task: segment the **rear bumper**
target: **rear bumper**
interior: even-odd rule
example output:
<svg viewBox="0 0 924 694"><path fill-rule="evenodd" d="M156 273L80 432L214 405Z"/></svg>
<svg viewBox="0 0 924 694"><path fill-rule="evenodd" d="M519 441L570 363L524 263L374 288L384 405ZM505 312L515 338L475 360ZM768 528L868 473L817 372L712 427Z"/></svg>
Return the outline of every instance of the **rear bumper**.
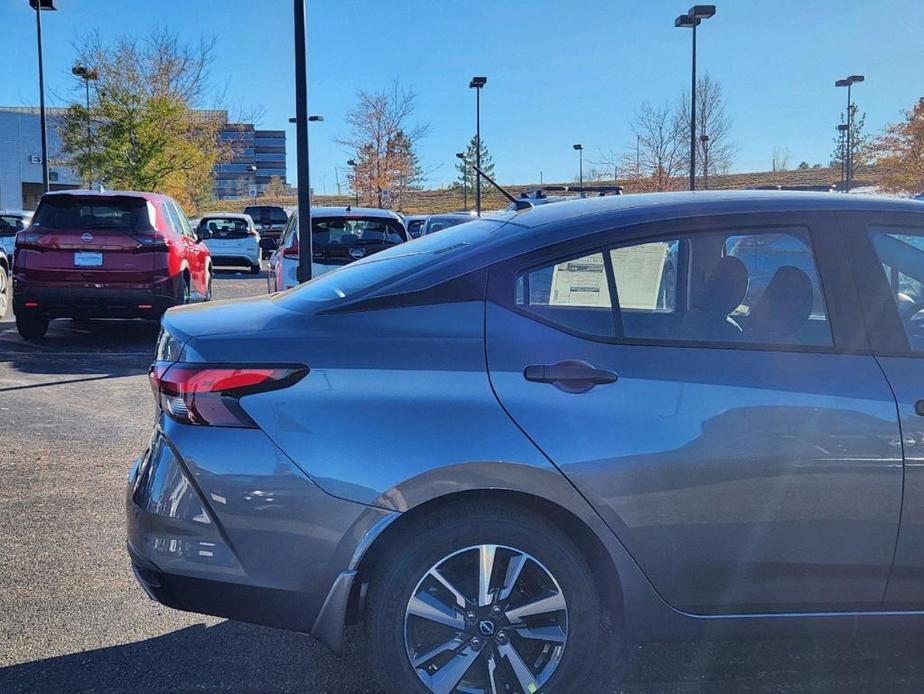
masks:
<svg viewBox="0 0 924 694"><path fill-rule="evenodd" d="M326 494L284 456L260 430L188 426L163 419L146 452L135 463L129 475L126 497L128 551L137 580L149 596L169 607L313 634L334 650L339 650L346 609L353 586L357 550L368 533L389 513L359 504L340 500Z"/></svg>
<svg viewBox="0 0 924 694"><path fill-rule="evenodd" d="M18 315L35 315L49 318L68 317L157 318L167 309L182 302L181 277L175 277L144 285L104 284L94 286L78 285L67 283L35 283L13 280L13 310Z"/></svg>

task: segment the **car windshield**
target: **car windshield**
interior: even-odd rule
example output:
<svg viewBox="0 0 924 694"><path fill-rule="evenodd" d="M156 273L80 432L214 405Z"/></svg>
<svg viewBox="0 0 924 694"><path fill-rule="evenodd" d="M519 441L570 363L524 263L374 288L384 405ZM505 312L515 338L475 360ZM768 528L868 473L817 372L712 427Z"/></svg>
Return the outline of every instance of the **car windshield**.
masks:
<svg viewBox="0 0 924 694"><path fill-rule="evenodd" d="M95 198L65 195L45 196L40 204L32 221L32 226L45 228L78 230L87 229L109 229L125 231L137 231L148 230L152 227L147 202L144 198L123 196Z"/></svg>
<svg viewBox="0 0 924 694"><path fill-rule="evenodd" d="M9 236L13 236L19 231L25 228L24 220L21 217L12 215L0 215L0 237Z"/></svg>
<svg viewBox="0 0 924 694"><path fill-rule="evenodd" d="M378 245L383 244L387 245L400 243L407 239L402 225L398 221L385 218L325 217L312 220L312 242L317 247Z"/></svg>

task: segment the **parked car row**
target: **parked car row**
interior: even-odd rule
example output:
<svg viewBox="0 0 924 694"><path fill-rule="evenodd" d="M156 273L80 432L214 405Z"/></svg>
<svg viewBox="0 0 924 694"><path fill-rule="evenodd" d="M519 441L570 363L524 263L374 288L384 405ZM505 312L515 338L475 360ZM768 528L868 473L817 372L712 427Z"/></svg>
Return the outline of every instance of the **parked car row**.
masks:
<svg viewBox="0 0 924 694"><path fill-rule="evenodd" d="M322 260L351 258L350 250L378 251L274 298L174 309L165 315L151 374L158 414L149 447L132 466L127 487L128 549L137 579L148 595L172 607L308 632L339 652L346 623L365 621L373 664L388 692L577 692L600 664L617 667L622 644L669 638L924 628L924 468L916 448L923 439L924 210L918 202L823 194L756 192L613 196L542 205L474 221L398 247L400 221L364 210L317 216L312 231ZM297 220L290 220L280 255L297 235Z"/></svg>

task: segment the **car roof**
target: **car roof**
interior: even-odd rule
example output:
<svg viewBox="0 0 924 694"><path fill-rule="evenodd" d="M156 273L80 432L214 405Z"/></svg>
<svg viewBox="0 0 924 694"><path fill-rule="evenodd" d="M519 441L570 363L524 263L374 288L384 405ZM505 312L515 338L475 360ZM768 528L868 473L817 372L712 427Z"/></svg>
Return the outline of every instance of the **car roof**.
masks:
<svg viewBox="0 0 924 694"><path fill-rule="evenodd" d="M444 220L465 219L469 218L472 219L476 219L477 217L466 212L454 212L450 213L441 213L429 215L428 220Z"/></svg>
<svg viewBox="0 0 924 694"><path fill-rule="evenodd" d="M904 199L882 196L830 193L778 191L686 191L682 192L652 193L592 197L559 202L510 213L506 221L525 227L537 227L556 222L574 221L588 217L618 216L622 212L634 211L640 217L686 217L757 211L790 211L885 210L921 212L920 203Z"/></svg>
<svg viewBox="0 0 924 694"><path fill-rule="evenodd" d="M133 197L148 200L154 200L161 201L171 199L168 195L150 192L111 190L93 190L75 189L73 190L63 190L46 192L42 197L72 196L77 197Z"/></svg>
<svg viewBox="0 0 924 694"><path fill-rule="evenodd" d="M199 219L202 220L215 218L232 219L239 219L252 222L253 221L250 215L241 213L227 212L211 212L202 215Z"/></svg>
<svg viewBox="0 0 924 694"><path fill-rule="evenodd" d="M349 207L312 207L311 212L312 218L351 216L362 217L374 217L390 219L398 221L402 221L401 217L393 211L379 208Z"/></svg>

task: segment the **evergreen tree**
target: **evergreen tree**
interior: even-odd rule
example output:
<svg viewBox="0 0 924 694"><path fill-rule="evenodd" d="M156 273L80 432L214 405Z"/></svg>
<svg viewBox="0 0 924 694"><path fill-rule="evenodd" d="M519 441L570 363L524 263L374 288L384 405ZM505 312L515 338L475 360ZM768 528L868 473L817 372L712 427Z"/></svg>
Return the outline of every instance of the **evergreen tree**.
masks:
<svg viewBox="0 0 924 694"><path fill-rule="evenodd" d="M473 135L465 152L465 158L457 161L456 168L458 172L458 176L456 185L459 187L465 185L469 191L474 190L476 178L476 173L473 167L477 162L477 138ZM489 176L493 178L494 164L483 138L481 139L481 169Z"/></svg>

